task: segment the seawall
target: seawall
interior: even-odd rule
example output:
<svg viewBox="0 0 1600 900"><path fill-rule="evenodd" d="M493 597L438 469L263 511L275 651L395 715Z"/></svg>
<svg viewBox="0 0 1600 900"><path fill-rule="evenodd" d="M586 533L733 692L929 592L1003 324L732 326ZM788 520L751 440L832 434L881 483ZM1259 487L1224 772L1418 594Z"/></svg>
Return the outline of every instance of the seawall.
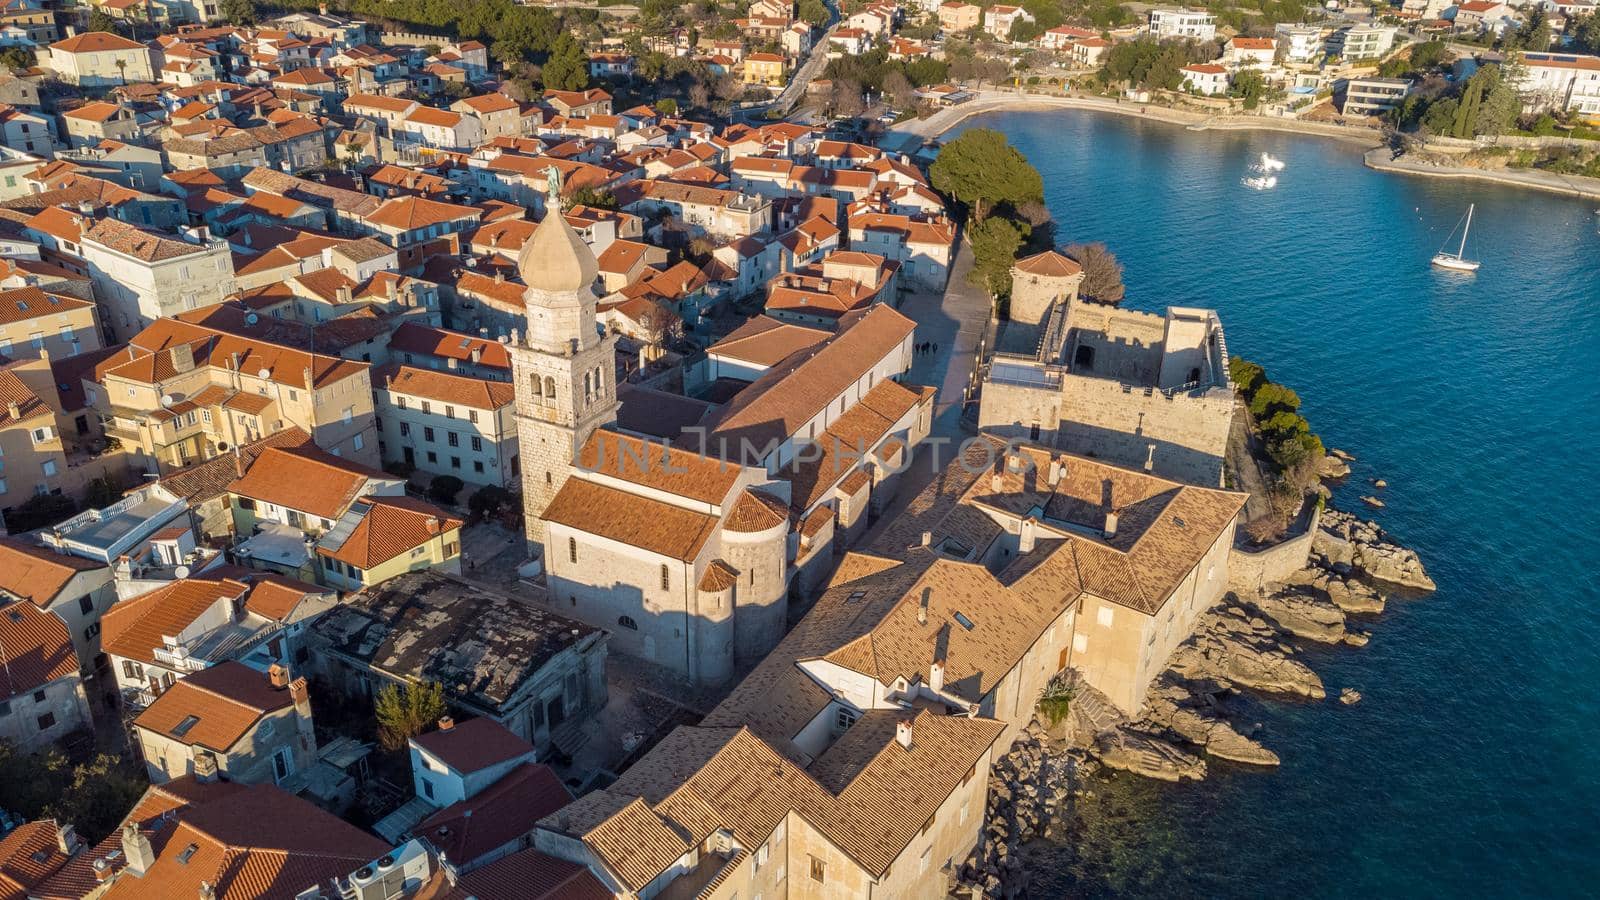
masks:
<svg viewBox="0 0 1600 900"><path fill-rule="evenodd" d="M1395 159L1387 148L1376 148L1365 155L1364 162L1367 167L1379 171L1408 175L1438 178L1469 179L1509 186L1526 188L1588 199L1600 199L1600 178L1560 174L1538 170L1490 170L1462 167L1440 166L1407 159L1403 156Z"/></svg>

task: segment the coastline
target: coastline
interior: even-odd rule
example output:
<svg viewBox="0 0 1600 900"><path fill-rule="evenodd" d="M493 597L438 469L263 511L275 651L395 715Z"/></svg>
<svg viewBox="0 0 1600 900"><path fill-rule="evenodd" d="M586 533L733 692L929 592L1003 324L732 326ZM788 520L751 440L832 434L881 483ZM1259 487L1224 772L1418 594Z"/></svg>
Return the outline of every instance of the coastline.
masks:
<svg viewBox="0 0 1600 900"><path fill-rule="evenodd" d="M1388 173L1426 177L1454 179L1470 179L1506 186L1524 188L1585 199L1600 200L1600 178L1564 175L1535 169L1493 170L1440 166L1407 160L1404 156L1390 160L1388 149L1380 147L1365 153L1364 163L1367 168Z"/></svg>
<svg viewBox="0 0 1600 900"><path fill-rule="evenodd" d="M891 152L906 152L923 141L943 135L970 118L992 112L1065 109L1086 110L1183 126L1188 130L1270 131L1320 137L1368 148L1362 161L1367 168L1391 174L1448 179L1467 179L1591 200L1600 200L1600 178L1564 175L1537 170L1489 170L1443 166L1392 158L1387 147L1374 145L1378 136L1365 128L1253 116L1215 116L1147 104L1121 103L1100 98L1052 96L1005 91L982 92L974 100L941 110L925 119L912 120L891 128L885 142L894 142Z"/></svg>

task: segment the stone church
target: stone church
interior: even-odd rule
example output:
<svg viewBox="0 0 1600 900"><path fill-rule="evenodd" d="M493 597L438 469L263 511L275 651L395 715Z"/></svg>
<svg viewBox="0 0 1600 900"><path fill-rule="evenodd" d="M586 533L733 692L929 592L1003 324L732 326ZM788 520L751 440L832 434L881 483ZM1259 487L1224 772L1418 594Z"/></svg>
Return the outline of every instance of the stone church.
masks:
<svg viewBox="0 0 1600 900"><path fill-rule="evenodd" d="M785 633L790 592L803 593L823 584L837 558L893 493L897 476L931 425L933 390L899 383L911 364L914 323L886 304L853 313L827 338L787 353L780 351L748 373L750 381L721 386L730 398L721 403L617 384L615 337L597 325L596 259L562 215L547 215L518 257L526 304L526 331L510 336L529 549L543 559L550 601L559 612L611 631L611 651L637 655L700 682L721 682L769 651Z"/></svg>

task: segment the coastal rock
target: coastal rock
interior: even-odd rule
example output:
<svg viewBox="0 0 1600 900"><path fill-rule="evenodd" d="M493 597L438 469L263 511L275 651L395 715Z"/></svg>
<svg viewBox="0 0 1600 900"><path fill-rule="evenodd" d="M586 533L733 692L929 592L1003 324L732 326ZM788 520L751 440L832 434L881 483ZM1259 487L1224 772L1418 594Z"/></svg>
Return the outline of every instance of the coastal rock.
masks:
<svg viewBox="0 0 1600 900"><path fill-rule="evenodd" d="M1132 773L1159 780L1174 782L1186 779L1195 780L1203 778L1206 772L1206 765L1203 759L1180 749L1171 743L1151 735L1124 728L1117 728L1102 733L1097 739L1095 754L1102 764L1109 768Z"/></svg>
<svg viewBox="0 0 1600 900"><path fill-rule="evenodd" d="M1311 566L1293 574L1287 581L1287 585L1307 591L1332 604L1347 614L1380 613L1386 605L1383 595L1371 586L1357 579L1346 578L1327 569Z"/></svg>
<svg viewBox="0 0 1600 900"><path fill-rule="evenodd" d="M1347 463L1355 461L1355 457L1347 452L1340 449L1335 448L1327 451L1328 455L1335 457Z"/></svg>
<svg viewBox="0 0 1600 900"><path fill-rule="evenodd" d="M1345 634L1343 641L1347 645L1355 647L1364 647L1370 642L1370 633L1362 631L1350 631Z"/></svg>
<svg viewBox="0 0 1600 900"><path fill-rule="evenodd" d="M1374 496L1361 496L1362 501L1370 506L1377 508L1384 508L1386 503Z"/></svg>
<svg viewBox="0 0 1600 900"><path fill-rule="evenodd" d="M1318 534L1313 538L1313 550L1337 571L1343 566L1356 570L1375 580L1426 591L1435 591L1436 585L1427 574L1417 554L1390 541L1388 534L1375 524L1337 510L1324 510Z"/></svg>
<svg viewBox="0 0 1600 900"><path fill-rule="evenodd" d="M1345 614L1330 602L1318 602L1310 597L1282 591L1261 595L1252 602L1255 608L1281 629L1298 637L1325 643L1337 643L1345 637Z"/></svg>
<svg viewBox="0 0 1600 900"><path fill-rule="evenodd" d="M1193 699L1181 686L1169 685L1153 693L1147 702L1146 720L1154 725L1165 727L1215 757L1250 765L1274 766L1281 764L1278 755L1257 741L1242 734L1208 707L1192 705Z"/></svg>
<svg viewBox="0 0 1600 900"><path fill-rule="evenodd" d="M1211 680L1223 684L1233 684L1268 693L1317 699L1327 696L1321 680L1307 665L1289 657L1293 650L1280 644L1277 630L1258 619L1256 626L1234 607L1204 615L1194 636L1178 648L1169 663L1169 668L1180 677L1193 681Z"/></svg>
<svg viewBox="0 0 1600 900"><path fill-rule="evenodd" d="M1362 697L1360 692L1352 688L1346 687L1341 690L1339 697L1340 703L1346 705L1353 705L1361 701Z"/></svg>
<svg viewBox="0 0 1600 900"><path fill-rule="evenodd" d="M1388 487L1388 484L1386 480L1381 478L1372 479L1372 484L1379 489L1384 489Z"/></svg>
<svg viewBox="0 0 1600 900"><path fill-rule="evenodd" d="M1318 476L1324 479L1335 480L1347 478L1351 472L1349 465L1343 459L1330 454L1323 457L1318 467Z"/></svg>

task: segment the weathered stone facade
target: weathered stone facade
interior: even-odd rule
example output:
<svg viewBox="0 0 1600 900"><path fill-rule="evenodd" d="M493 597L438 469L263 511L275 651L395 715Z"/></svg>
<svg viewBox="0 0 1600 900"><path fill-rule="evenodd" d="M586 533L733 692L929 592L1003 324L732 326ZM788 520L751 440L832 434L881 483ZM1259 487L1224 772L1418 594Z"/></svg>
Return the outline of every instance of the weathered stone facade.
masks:
<svg viewBox="0 0 1600 900"><path fill-rule="evenodd" d="M1173 307L1164 316L1075 301L1057 305L1052 299L1049 315L1039 328L1008 335L1001 345L1037 344L1036 352L997 353L982 387L979 427L1002 437L1035 441L1198 485L1219 486L1234 407L1234 392L1226 372L1227 353L1220 322L1213 311Z"/></svg>

